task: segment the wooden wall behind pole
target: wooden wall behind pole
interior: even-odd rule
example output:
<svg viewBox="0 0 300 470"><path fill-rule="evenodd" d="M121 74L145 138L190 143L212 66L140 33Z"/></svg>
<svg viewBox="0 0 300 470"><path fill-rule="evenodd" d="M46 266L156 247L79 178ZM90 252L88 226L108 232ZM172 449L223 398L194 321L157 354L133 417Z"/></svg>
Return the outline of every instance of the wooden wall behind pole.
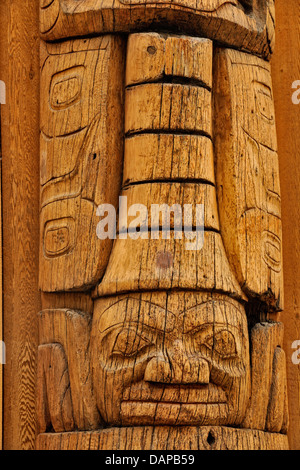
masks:
<svg viewBox="0 0 300 470"><path fill-rule="evenodd" d="M1 136L1 103L0 106L0 341L3 341L3 290L2 281L3 283L2 275L2 271L3 267L2 262L2 159ZM0 450L2 450L3 428L3 366L0 362ZM0 19L0 31L2 26L1 17ZM0 49L1 47L1 33L0 35ZM1 67L0 69L0 81L1 79ZM0 352L0 358L1 356L1 350Z"/></svg>
<svg viewBox="0 0 300 470"><path fill-rule="evenodd" d="M279 151L282 201L284 274L285 278L285 310L282 316L282 320L285 325L285 349L287 356L287 365L290 417L290 426L289 439L291 449L300 450L300 365L293 364L292 359L293 350L291 346L293 342L300 339L300 209L300 105L292 104L292 83L296 80L300 80L300 0L276 0L276 51L272 62Z"/></svg>
<svg viewBox="0 0 300 470"><path fill-rule="evenodd" d="M1 32L1 48L0 55L1 77L6 83L6 105L2 107L1 113L3 174L3 240L4 338L6 345L6 365L4 369L4 432L3 449L33 449L35 440L36 428L35 404L37 333L37 313L40 308L38 286L39 181L39 49L38 26L38 0L0 0Z"/></svg>

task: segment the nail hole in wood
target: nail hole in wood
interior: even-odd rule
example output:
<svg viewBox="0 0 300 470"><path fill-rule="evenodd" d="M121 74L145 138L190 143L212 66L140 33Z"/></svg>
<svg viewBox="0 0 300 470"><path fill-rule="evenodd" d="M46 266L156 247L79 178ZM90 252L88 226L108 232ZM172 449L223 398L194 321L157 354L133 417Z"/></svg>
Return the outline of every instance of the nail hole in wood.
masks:
<svg viewBox="0 0 300 470"><path fill-rule="evenodd" d="M208 443L211 447L215 442L215 438L211 431L210 431L208 435L207 440Z"/></svg>
<svg viewBox="0 0 300 470"><path fill-rule="evenodd" d="M157 51L156 47L152 46L150 46L147 48L147 52L151 55L155 55Z"/></svg>

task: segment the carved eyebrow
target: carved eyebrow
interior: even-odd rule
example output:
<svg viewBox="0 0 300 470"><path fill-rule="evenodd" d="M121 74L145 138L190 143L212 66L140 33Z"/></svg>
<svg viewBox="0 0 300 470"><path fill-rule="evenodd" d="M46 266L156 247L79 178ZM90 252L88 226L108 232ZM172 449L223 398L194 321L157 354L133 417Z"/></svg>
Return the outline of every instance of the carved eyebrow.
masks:
<svg viewBox="0 0 300 470"><path fill-rule="evenodd" d="M114 325L110 326L106 329L101 331L102 335L104 333L108 333L113 330L119 328L129 328L127 329L133 328L133 330L136 326L136 331L142 333L144 329L149 329L153 331L158 331L162 333L166 331L170 331L172 330L167 330L164 328L160 328L156 326L152 326L146 323L141 322L137 321L124 321L126 322L121 322Z"/></svg>
<svg viewBox="0 0 300 470"><path fill-rule="evenodd" d="M190 307L186 309L185 309L178 314L181 315L185 314L194 309L199 307L200 308L208 304L213 305L214 300L208 300L202 303L197 303Z"/></svg>
<svg viewBox="0 0 300 470"><path fill-rule="evenodd" d="M214 335L224 330L228 331L234 334L244 334L240 332L239 328L233 325L229 325L228 323L216 323L212 322L210 323L206 323L202 325L196 325L187 330L184 329L184 330L183 334L186 335L190 333L195 332L195 333L202 330L208 330L210 327Z"/></svg>
<svg viewBox="0 0 300 470"><path fill-rule="evenodd" d="M204 306L208 304L212 305L212 306L216 303L216 299L210 299L206 301L201 303L197 303L186 309L182 310L179 314L180 315L182 315L189 312L190 310L194 310L195 308ZM220 301L224 304L233 306L236 310L237 309L236 305L231 301L228 299Z"/></svg>
<svg viewBox="0 0 300 470"><path fill-rule="evenodd" d="M139 307L133 316L129 309L127 313L121 321L120 316L122 313L113 317L117 323L112 324L108 320L107 322L108 326L100 330L101 334L106 331L119 325L126 325L135 324L155 330L169 332L173 330L175 326L175 315L168 310L150 302L145 301L141 301L137 299L127 298L129 299L123 299L119 302L114 304L103 312L100 322L104 318L109 315L109 310L122 302L126 302L126 308L128 308L129 302L133 300L139 303ZM150 311L143 311L143 304L148 304L152 307Z"/></svg>
<svg viewBox="0 0 300 470"><path fill-rule="evenodd" d="M192 326L189 328L188 329L184 327L183 332L184 335L186 335L193 332L198 332L202 330L203 331L209 329L210 327L213 328L215 327L214 323L207 323L200 325L196 325Z"/></svg>
<svg viewBox="0 0 300 470"><path fill-rule="evenodd" d="M136 299L138 298L128 296L128 297L118 300L104 310L103 311L101 315L102 316L109 310L119 304L121 304L125 302L127 304L130 302L135 302L141 305L146 304L148 304L152 306L150 307L155 307L164 311L165 313L166 309L166 308L162 306L152 302L150 300ZM171 310L167 310L168 314L170 314L174 315L172 311Z"/></svg>
<svg viewBox="0 0 300 470"><path fill-rule="evenodd" d="M198 330L206 328L211 325L215 328L221 326L229 330L236 330L236 334L240 333L240 328L231 324L230 325L224 316L224 322L219 322L215 320L215 314L213 313L214 305L214 300L209 300L201 304L197 304L180 313L180 316L184 316L183 333L186 334L195 330ZM201 323L201 318L194 318L189 314L197 309L201 310L205 310L207 307L211 309L211 315L208 311L208 320ZM233 307L238 311L237 307L233 303L226 300L224 303ZM211 321L209 321L209 316L211 316Z"/></svg>

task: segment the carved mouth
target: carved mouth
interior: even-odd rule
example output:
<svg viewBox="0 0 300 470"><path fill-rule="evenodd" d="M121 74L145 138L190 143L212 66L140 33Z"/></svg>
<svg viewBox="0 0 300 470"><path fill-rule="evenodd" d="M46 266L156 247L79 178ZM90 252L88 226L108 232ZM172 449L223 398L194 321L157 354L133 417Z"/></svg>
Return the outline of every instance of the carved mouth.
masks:
<svg viewBox="0 0 300 470"><path fill-rule="evenodd" d="M165 384L165 385L145 383L136 383L138 384L133 384L124 391L122 403L148 403L155 404L174 405L178 406L183 405L189 405L193 406L198 405L215 405L227 403L227 396L225 392L222 388L211 383L207 385L201 385L193 384L187 385Z"/></svg>
<svg viewBox="0 0 300 470"><path fill-rule="evenodd" d="M207 385L189 384L162 384L143 382L139 382L128 387L124 392L121 404L121 417L123 425L211 425L226 419L230 409L225 391L220 387L211 383Z"/></svg>
<svg viewBox="0 0 300 470"><path fill-rule="evenodd" d="M146 401L127 401L121 403L121 415L122 425L182 425L186 426L201 425L213 425L226 420L228 416L229 410L228 404L223 402L199 403L152 402Z"/></svg>

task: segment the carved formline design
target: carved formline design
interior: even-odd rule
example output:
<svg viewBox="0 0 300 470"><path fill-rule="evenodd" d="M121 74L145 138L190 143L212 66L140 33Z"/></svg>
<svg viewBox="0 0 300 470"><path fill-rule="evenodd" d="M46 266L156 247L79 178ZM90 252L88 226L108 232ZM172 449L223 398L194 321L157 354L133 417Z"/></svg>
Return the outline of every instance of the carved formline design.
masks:
<svg viewBox="0 0 300 470"><path fill-rule="evenodd" d="M48 297L40 316L40 343L38 359L38 416L40 431L36 447L46 449L163 449L287 449L288 407L282 324L268 319L283 309L282 250L280 191L275 120L269 57L272 46L274 2L204 0L195 7L184 0L173 3L137 1L97 2L66 0L41 0L41 226L40 287ZM116 241L97 239L97 207L102 204L118 205L118 196L127 197L128 206L142 203L150 215L150 205L204 204L204 245L200 251L186 250L185 241L177 237L175 215L170 217L170 239L164 239L160 222L152 231L153 239L146 230L135 239L123 237L126 227L121 218ZM146 32L150 23L157 32Z"/></svg>
<svg viewBox="0 0 300 470"><path fill-rule="evenodd" d="M184 32L191 35L207 37L230 46L234 46L267 57L271 54L274 44L274 0L264 0L257 2L250 0L234 1L216 0L206 0L195 2L188 0L177 0L173 2L162 0L98 0L94 1L86 0L80 2L73 0L54 0L50 2L41 0L40 25L42 37L46 40L50 40L115 32L123 32L146 31L150 28L160 29L165 28Z"/></svg>

